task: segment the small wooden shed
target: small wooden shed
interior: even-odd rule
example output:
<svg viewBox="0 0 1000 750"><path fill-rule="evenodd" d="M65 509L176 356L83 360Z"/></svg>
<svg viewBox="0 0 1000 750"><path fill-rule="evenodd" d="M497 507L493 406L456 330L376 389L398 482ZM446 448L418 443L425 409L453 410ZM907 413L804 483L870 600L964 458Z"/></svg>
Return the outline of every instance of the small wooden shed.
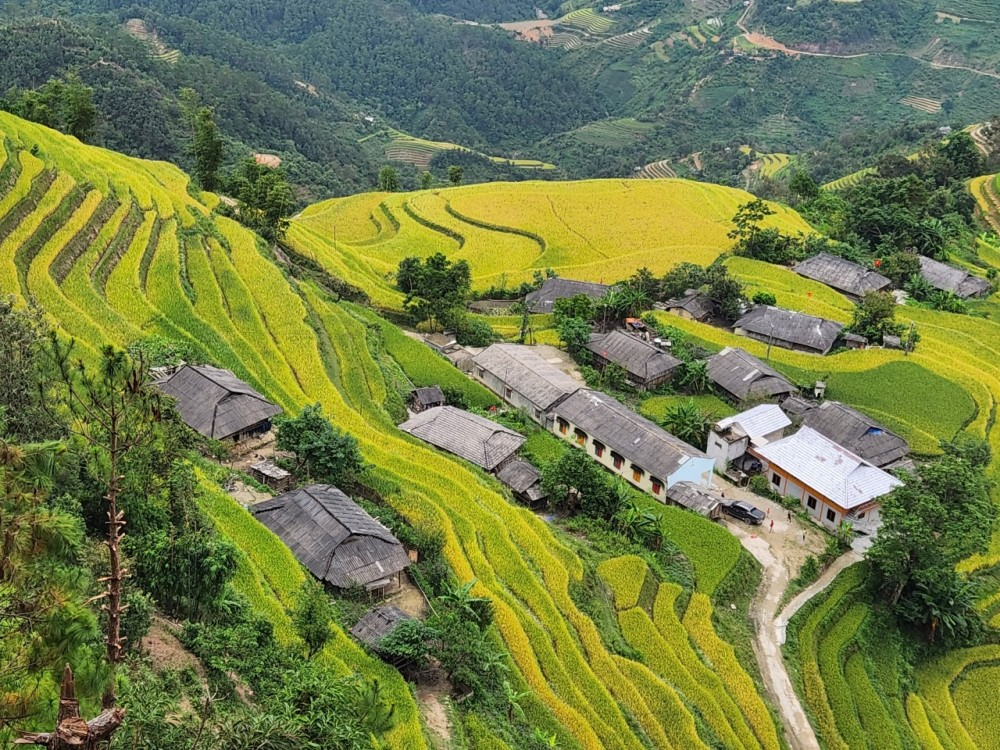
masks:
<svg viewBox="0 0 1000 750"><path fill-rule="evenodd" d="M427 409L445 405L446 400L441 387L435 386L417 388L411 392L411 407L414 412L418 413Z"/></svg>
<svg viewBox="0 0 1000 750"><path fill-rule="evenodd" d="M414 619L411 615L394 606L382 606L373 609L363 616L350 631L355 638L362 643L376 650L380 641L394 631L401 622Z"/></svg>
<svg viewBox="0 0 1000 750"><path fill-rule="evenodd" d="M279 466L270 459L266 459L254 464L250 466L250 476L257 481L279 492L284 492L292 488L293 482L292 474Z"/></svg>

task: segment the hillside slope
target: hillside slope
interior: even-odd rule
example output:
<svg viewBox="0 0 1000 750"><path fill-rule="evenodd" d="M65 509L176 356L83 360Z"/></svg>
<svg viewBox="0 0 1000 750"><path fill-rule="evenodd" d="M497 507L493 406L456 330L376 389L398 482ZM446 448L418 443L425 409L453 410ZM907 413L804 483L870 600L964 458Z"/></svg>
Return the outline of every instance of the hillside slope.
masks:
<svg viewBox="0 0 1000 750"><path fill-rule="evenodd" d="M492 598L498 631L509 650L512 688L526 693L519 701L528 722L567 748L639 750L649 747L707 747L719 740L729 747L776 750L781 746L773 720L744 665L731 655L714 665L703 660L694 643L715 642L707 625L687 635L678 625L679 611L654 623L644 609L629 609L629 641L639 652L651 649L658 659L646 666L613 653L572 595L584 578L584 563L541 518L513 504L492 478L399 432L387 409L400 395L385 373L389 349L403 366L443 365L423 347L407 351L400 331L367 311L332 302L318 287L287 277L256 238L236 223L210 214L216 196L188 194L188 178L169 164L139 161L91 147L0 113L0 293L36 300L63 334L76 337L85 357L107 340L120 346L153 333L189 343L207 360L233 370L289 411L319 401L336 425L356 436L378 479L380 494L414 526L443 535L446 558L459 581L478 580L474 592ZM236 585L285 638L290 637L287 609L303 575L274 537L216 488L202 503L218 528L244 550ZM679 509L665 509L663 531L684 550L698 577L700 616L710 623L713 595L741 558L739 544L722 528ZM358 670L379 678L397 704L397 723L385 738L393 749L426 746L412 696L398 674L367 655L340 631L322 658L336 674ZM506 747L487 736L478 747ZM715 604L729 610L729 599L721 594Z"/></svg>
<svg viewBox="0 0 1000 750"><path fill-rule="evenodd" d="M336 274L363 288L380 306L399 307L402 298L388 279L403 257L441 252L470 262L474 287L518 283L531 278L533 272L551 268L563 277L608 282L622 278L623 269L646 266L659 275L684 260L708 265L732 244L726 235L739 205L753 199L752 195L735 189L684 180L503 183L400 194L368 193L309 206L292 224L288 240L311 254L320 255ZM775 205L776 215L767 221L791 234L811 231L807 223L792 210ZM335 233L337 253L331 253Z"/></svg>

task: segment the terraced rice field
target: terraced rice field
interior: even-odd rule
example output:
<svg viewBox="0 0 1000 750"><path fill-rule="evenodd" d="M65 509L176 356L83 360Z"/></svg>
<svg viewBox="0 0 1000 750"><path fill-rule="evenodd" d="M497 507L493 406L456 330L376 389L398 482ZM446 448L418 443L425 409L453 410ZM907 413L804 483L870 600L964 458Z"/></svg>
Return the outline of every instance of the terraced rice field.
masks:
<svg viewBox="0 0 1000 750"><path fill-rule="evenodd" d="M631 143L652 132L655 126L651 123L642 122L632 118L622 118L609 120L595 121L570 132L573 136L582 141L603 146Z"/></svg>
<svg viewBox="0 0 1000 750"><path fill-rule="evenodd" d="M546 42L547 46L556 48L567 49L576 49L582 46L583 43L579 36L569 32L558 32L549 37Z"/></svg>
<svg viewBox="0 0 1000 750"><path fill-rule="evenodd" d="M692 513L666 508L664 530L690 556L703 596L690 612L693 634L680 631L668 612L658 616L671 631L655 634L669 644L677 659L652 669L608 651L594 623L574 603L569 589L583 577L582 561L556 538L542 519L510 502L492 478L397 431L385 407L394 393L376 356L393 356L414 381L434 377L431 350L403 346L399 332L384 320L374 326L373 312L333 302L311 283L290 281L255 237L230 219L210 215L207 206L189 194L187 177L167 164L143 162L91 147L0 112L3 158L0 167L0 293L38 300L61 333L89 343L79 351L86 359L102 341L122 346L153 332L190 344L205 359L232 370L290 412L318 401L338 426L356 436L387 500L414 525L443 535L447 560L461 581L478 580L473 592L493 600L497 630L509 652L513 688L529 692L519 703L532 722L566 748L632 750L709 745L716 734L739 737L746 747L773 747L774 726L752 681L712 628L710 595L732 567L741 548L726 531ZM217 527L243 549L235 585L273 625L280 639L292 640L287 608L305 574L281 542L204 477L200 502ZM396 705L396 724L382 739L388 748L427 748L412 695L398 674L360 650L341 630L319 658L335 675L358 671L378 680ZM360 241L440 238L427 224L450 218L438 193L404 196L423 219L375 225L370 216L387 196L361 197L363 207L340 212L341 221L353 216L360 226L343 230ZM682 683L694 692L707 717L698 722L678 691ZM485 727L475 728L482 746L496 746ZM469 223L469 243L477 241L476 231L497 233ZM315 220L336 207L330 205L306 213ZM711 695L721 684L734 686L730 696ZM552 204L569 211L566 196L555 195ZM514 234L528 248L534 239ZM390 209L408 216L401 202ZM530 217L532 201L521 208ZM515 255L517 243L503 246Z"/></svg>
<svg viewBox="0 0 1000 750"><path fill-rule="evenodd" d="M838 179L822 185L822 189L826 190L835 191L844 190L849 188L861 181L865 176L876 173L875 168L870 167L858 171Z"/></svg>
<svg viewBox="0 0 1000 750"><path fill-rule="evenodd" d="M941 111L942 105L941 101L924 97L908 96L900 100L900 104L931 114L935 114Z"/></svg>
<svg viewBox="0 0 1000 750"><path fill-rule="evenodd" d="M533 271L551 268L564 277L597 281L618 279L643 265L660 274L684 259L707 264L729 247L730 220L740 204L750 199L749 193L729 188L681 180L596 180L582 182L493 184L405 194L366 194L320 203L305 210L289 229L289 242L328 267L330 272L363 288L378 305L399 308L402 296L393 289L391 278L400 260L409 255L425 256L438 252L469 261L478 288L503 281L513 284L531 278ZM808 225L791 210L775 206L777 214L768 221L790 232L809 231ZM331 244L335 225L339 245Z"/></svg>
<svg viewBox="0 0 1000 750"><path fill-rule="evenodd" d="M421 169L428 169L434 156L439 153L450 151L471 151L498 163L503 163L520 168L532 170L548 170L555 169L554 165L536 160L514 159L483 154L449 142L440 142L423 139L390 129L387 133L390 141L384 146L384 153L387 160L411 164Z"/></svg>
<svg viewBox="0 0 1000 750"><path fill-rule="evenodd" d="M989 175L976 178L970 181L970 189L977 202L980 214L985 223L1000 236L1000 175Z"/></svg>
<svg viewBox="0 0 1000 750"><path fill-rule="evenodd" d="M642 46L651 35L653 31L648 27L643 27L638 29L611 37L603 41L602 43L617 49L627 49Z"/></svg>
<svg viewBox="0 0 1000 750"><path fill-rule="evenodd" d="M592 35L599 35L608 33L616 24L614 20L598 13L592 8L583 8L572 11L559 19L559 25L580 29Z"/></svg>
<svg viewBox="0 0 1000 750"><path fill-rule="evenodd" d="M773 178L779 177L791 164L791 155L782 153L771 153L760 155L760 165L757 172L764 177Z"/></svg>
<svg viewBox="0 0 1000 750"><path fill-rule="evenodd" d="M670 160L663 160L644 165L636 175L641 179L660 179L675 178L678 176L671 166Z"/></svg>

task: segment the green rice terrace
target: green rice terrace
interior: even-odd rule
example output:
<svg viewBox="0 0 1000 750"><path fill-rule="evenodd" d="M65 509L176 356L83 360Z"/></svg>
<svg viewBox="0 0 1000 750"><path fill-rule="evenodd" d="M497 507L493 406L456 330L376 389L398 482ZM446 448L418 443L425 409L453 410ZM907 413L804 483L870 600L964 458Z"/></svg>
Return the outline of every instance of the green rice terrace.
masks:
<svg viewBox="0 0 1000 750"><path fill-rule="evenodd" d="M194 190L187 176L168 163L135 161L0 112L0 293L39 304L60 335L75 338L84 358L93 362L105 343L123 346L153 334L184 343L204 359L230 370L290 413L319 402L334 424L357 438L385 502L415 529L442 537L446 562L459 582L476 581L472 593L490 599L508 687L519 697L508 728L451 705L464 742L447 747L505 750L521 747L515 733L535 731L554 747L592 750L705 749L781 750L791 745L754 655L747 607L761 576L760 566L725 527L678 508L658 506L661 536L678 555L609 553L514 503L494 478L397 430L397 417L411 386L438 384L461 391L471 406L493 406L493 396L372 309L334 300L319 284L294 277L259 237L217 212L219 197ZM369 293L376 308L398 312L403 298L390 281L399 259L441 252L470 261L475 286L520 281L547 267L576 278L614 281L645 265L660 274L682 261L709 264L727 247L732 214L749 195L735 189L674 179L500 184L398 194L368 193L310 206L290 224L288 248ZM1000 688L998 645L954 651L904 674L902 655L881 647L855 565L791 619L784 653L795 687L824 748L977 748L1000 746L1000 731L991 700ZM847 351L823 358L780 349L770 352L771 363L798 384L827 380L828 394L864 410L904 436L918 455L930 456L963 429L988 440L1000 466L1000 434L994 423L1000 392L1000 322L904 306L899 319L918 324L922 338L917 351ZM199 504L218 531L238 545L236 587L271 624L281 642L293 643L292 601L307 574L286 547L202 472ZM338 629L317 660L331 677L354 673L377 679L397 709L378 746L405 750L442 746L428 734L423 705L402 676ZM853 306L843 295L777 266L731 257L728 269L751 287L773 291L780 305L846 322ZM656 313L712 351L733 344L764 358L766 346L705 324ZM796 212L778 205L770 223L791 233L812 231ZM584 8L561 21L595 33L606 33L605 19ZM969 573L1000 566L1000 535L989 553L962 563ZM596 124L625 139L642 130L637 122ZM641 410L655 418L674 404L669 396L646 400ZM1000 598L994 585L982 603L1000 629ZM699 403L720 417L732 411L729 405L710 395ZM773 153L765 168L780 171L788 157ZM983 252L982 261L1000 268L1000 254ZM981 187L977 196L993 201L996 189Z"/></svg>

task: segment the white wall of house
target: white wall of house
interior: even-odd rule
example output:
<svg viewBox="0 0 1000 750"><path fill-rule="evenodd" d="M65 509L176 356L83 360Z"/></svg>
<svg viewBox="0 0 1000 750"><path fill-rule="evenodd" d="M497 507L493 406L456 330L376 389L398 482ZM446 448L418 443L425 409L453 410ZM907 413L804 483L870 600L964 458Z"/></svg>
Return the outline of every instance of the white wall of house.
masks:
<svg viewBox="0 0 1000 750"><path fill-rule="evenodd" d="M665 490L681 481L687 481L706 487L711 486L714 463L711 458L691 457L668 477L657 477L652 475L643 467L635 465L628 457L623 455L617 460L617 454L605 445L598 456L599 440L579 429L572 423L556 416L547 427L557 436L584 449L590 457L610 471L620 476L634 486L646 492L661 502L666 502Z"/></svg>
<svg viewBox="0 0 1000 750"><path fill-rule="evenodd" d="M709 433L706 452L714 461L715 468L720 472L725 473L728 464L743 455L746 451L749 444L749 437L744 437L736 440L724 438L713 430Z"/></svg>
<svg viewBox="0 0 1000 750"><path fill-rule="evenodd" d="M768 479L771 489L780 495L797 499L812 519L833 531L839 527L841 520L845 519L839 508L821 496L811 494L807 488L794 480L772 470L770 466L765 464L764 474Z"/></svg>
<svg viewBox="0 0 1000 750"><path fill-rule="evenodd" d="M544 424L544 414L538 405L534 403L520 393L506 385L504 381L492 373L474 364L472 372L474 378L482 383L490 390L499 396L502 400L515 408L524 409L533 420L540 424Z"/></svg>

